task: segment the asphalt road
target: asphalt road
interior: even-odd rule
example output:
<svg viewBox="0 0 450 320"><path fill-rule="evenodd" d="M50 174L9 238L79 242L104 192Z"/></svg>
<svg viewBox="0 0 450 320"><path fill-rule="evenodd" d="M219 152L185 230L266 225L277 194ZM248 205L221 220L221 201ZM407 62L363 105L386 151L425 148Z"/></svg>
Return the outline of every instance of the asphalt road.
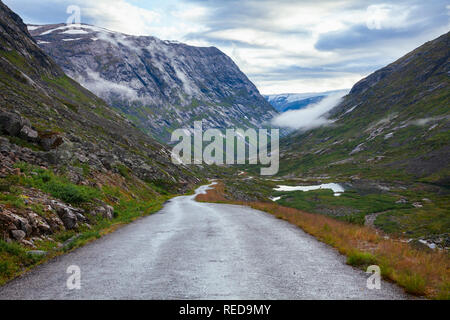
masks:
<svg viewBox="0 0 450 320"><path fill-rule="evenodd" d="M390 283L382 282L380 290L366 288L366 282L369 275L345 264L345 258L329 247L306 234L300 229L268 214L245 207L229 205L199 203L194 201L194 196L183 196L172 199L159 213L136 221L92 243L40 266L23 276L0 288L0 299L408 299L401 289ZM68 290L66 283L68 278L67 268L72 265L79 266L81 273L81 289ZM202 187L196 192L204 192L206 187Z"/></svg>

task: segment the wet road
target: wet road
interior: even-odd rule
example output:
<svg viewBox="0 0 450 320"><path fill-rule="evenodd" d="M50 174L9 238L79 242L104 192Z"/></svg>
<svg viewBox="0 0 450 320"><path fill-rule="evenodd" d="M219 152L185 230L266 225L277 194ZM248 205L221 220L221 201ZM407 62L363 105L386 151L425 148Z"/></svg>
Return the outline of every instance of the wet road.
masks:
<svg viewBox="0 0 450 320"><path fill-rule="evenodd" d="M194 196L183 196L172 199L159 213L136 221L86 246L66 255L59 257L0 288L0 299L403 299L408 298L401 289L387 282L382 282L380 291L366 289L367 274L345 264L345 258L296 227L265 213L241 206L199 203L194 201ZM69 290L66 284L69 275L65 272L70 265L80 266L81 274L81 289ZM203 192L207 187L202 187L196 192Z"/></svg>

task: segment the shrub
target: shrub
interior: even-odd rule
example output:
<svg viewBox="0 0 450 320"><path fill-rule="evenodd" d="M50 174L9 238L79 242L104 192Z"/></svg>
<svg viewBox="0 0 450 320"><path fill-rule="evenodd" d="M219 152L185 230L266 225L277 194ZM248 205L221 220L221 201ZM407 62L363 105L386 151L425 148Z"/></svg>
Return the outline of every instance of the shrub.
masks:
<svg viewBox="0 0 450 320"><path fill-rule="evenodd" d="M9 277L14 274L15 270L15 267L13 263L9 261L0 261L0 275L1 275L5 277Z"/></svg>
<svg viewBox="0 0 450 320"><path fill-rule="evenodd" d="M122 164L118 164L116 167L118 171L124 178L128 179L130 178L129 173L129 168Z"/></svg>
<svg viewBox="0 0 450 320"><path fill-rule="evenodd" d="M8 243L2 240L0 240L0 253L4 252L14 256L21 256L26 255L26 251L18 244L13 242L12 243Z"/></svg>
<svg viewBox="0 0 450 320"><path fill-rule="evenodd" d="M58 181L52 181L44 187L44 190L47 191L55 197L69 203L74 204L80 204L91 200L100 195L95 189L83 186L79 186L74 184L60 182Z"/></svg>
<svg viewBox="0 0 450 320"><path fill-rule="evenodd" d="M450 282L448 281L444 281L444 283L441 287L437 297L437 299L444 300L450 300Z"/></svg>
<svg viewBox="0 0 450 320"><path fill-rule="evenodd" d="M56 198L71 204L78 205L92 200L96 198L100 197L100 191L94 188L86 186L82 186L74 184L62 177L57 176L48 170L37 169L33 171L38 173L30 178L23 178L22 183L30 187L34 187L50 194Z"/></svg>
<svg viewBox="0 0 450 320"><path fill-rule="evenodd" d="M364 252L356 251L351 251L347 258L347 264L354 266L366 266L376 264L376 258L372 254Z"/></svg>
<svg viewBox="0 0 450 320"><path fill-rule="evenodd" d="M424 295L425 293L426 286L426 282L424 278L417 274L403 274L399 276L398 283L405 288L405 291L412 294L420 295Z"/></svg>
<svg viewBox="0 0 450 320"><path fill-rule="evenodd" d="M7 179L0 179L0 192L10 192L10 190L11 184L7 181L5 180Z"/></svg>

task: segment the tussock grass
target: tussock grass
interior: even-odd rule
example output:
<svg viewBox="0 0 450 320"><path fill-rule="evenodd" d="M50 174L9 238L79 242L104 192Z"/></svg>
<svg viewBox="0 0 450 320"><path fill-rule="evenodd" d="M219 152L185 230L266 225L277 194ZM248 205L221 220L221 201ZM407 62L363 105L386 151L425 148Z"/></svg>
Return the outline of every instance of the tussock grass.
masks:
<svg viewBox="0 0 450 320"><path fill-rule="evenodd" d="M8 280L14 276L20 274L21 270L22 270L39 262L41 258L37 256L30 256L27 252L23 247L16 243L8 243L0 239L0 285L4 284Z"/></svg>
<svg viewBox="0 0 450 320"><path fill-rule="evenodd" d="M354 266L358 266L362 267L362 266L366 267L370 265L372 265L376 263L376 259L371 253L358 251L352 251L354 252L350 252L347 256L347 264Z"/></svg>
<svg viewBox="0 0 450 320"><path fill-rule="evenodd" d="M225 188L223 183L219 182L212 189L208 190L206 194L201 194L197 195L196 200L202 202L224 202L229 201L225 197Z"/></svg>
<svg viewBox="0 0 450 320"><path fill-rule="evenodd" d="M250 206L255 209L270 213L279 218L287 221L298 226L321 241L334 247L342 254L347 256L347 263L356 266L363 267L374 264L380 266L383 277L400 285L409 293L436 299L450 299L450 258L447 252L440 251L426 252L418 250L405 243L395 239L386 239L371 228L341 221L319 214L313 214L296 209L285 207L273 202L246 202L228 201L224 192L225 188L223 183L218 183L213 190L209 190L206 195L199 195L195 200L207 202L225 202L233 204Z"/></svg>

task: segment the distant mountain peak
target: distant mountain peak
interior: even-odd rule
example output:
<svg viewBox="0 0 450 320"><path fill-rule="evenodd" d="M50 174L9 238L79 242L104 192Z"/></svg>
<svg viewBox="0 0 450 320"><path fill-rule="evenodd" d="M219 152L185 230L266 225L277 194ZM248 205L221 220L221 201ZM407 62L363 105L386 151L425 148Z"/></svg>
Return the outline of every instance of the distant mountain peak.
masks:
<svg viewBox="0 0 450 320"><path fill-rule="evenodd" d="M307 93L291 93L279 94L265 95L266 100L279 112L285 112L291 110L298 110L306 107L312 104L317 103L324 99L324 98L333 94L344 93L348 93L350 89L343 89L341 90L336 90L323 92Z"/></svg>

